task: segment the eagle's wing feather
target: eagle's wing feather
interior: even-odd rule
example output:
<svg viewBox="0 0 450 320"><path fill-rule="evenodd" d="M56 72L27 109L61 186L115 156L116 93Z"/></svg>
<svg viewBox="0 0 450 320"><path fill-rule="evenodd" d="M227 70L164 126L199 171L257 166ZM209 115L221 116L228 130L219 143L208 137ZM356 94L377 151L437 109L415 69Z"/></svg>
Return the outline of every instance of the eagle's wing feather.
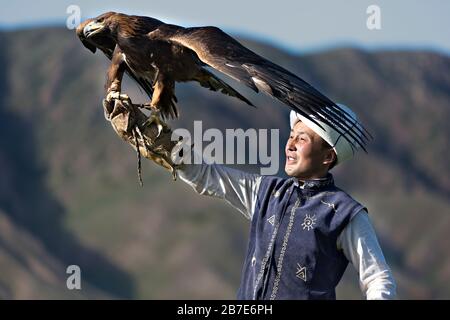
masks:
<svg viewBox="0 0 450 320"><path fill-rule="evenodd" d="M364 146L368 138L366 133L370 135L360 124L354 125L349 115L332 101L296 75L260 56L242 45L230 36L218 28L214 27L207 27L185 28L166 24L149 33L149 37L154 40L163 40L173 42L188 48L195 52L201 61L229 76L236 80L244 83L255 91L262 91L281 101L320 126L310 115L314 116L329 125L347 138L350 144L355 145L352 141L348 139L347 135L353 139L365 150Z"/></svg>

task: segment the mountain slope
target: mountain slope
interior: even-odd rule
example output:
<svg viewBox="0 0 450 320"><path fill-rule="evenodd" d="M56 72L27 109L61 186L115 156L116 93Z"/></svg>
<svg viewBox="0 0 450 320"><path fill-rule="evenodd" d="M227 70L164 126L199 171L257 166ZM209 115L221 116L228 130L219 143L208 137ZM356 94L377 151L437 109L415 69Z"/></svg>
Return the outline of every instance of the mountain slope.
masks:
<svg viewBox="0 0 450 320"><path fill-rule="evenodd" d="M172 182L168 173L150 163L144 163L144 188L137 184L135 153L117 137L103 118L101 103L107 61L101 54L93 55L80 44L72 31L55 28L39 29L0 33L2 46L0 57L5 63L0 75L0 212L5 222L0 224L0 254L2 265L15 266L13 256L25 256L29 250L34 258L63 280L67 264L79 264L91 293L81 292L89 297L162 298L233 298L237 288L245 251L249 223L225 203L199 196L180 181ZM361 153L348 163L334 170L337 184L367 205L387 258L398 280L400 298L450 298L450 260L445 253L449 250L446 234L450 231L449 204L450 185L448 164L450 157L448 146L449 128L445 123L450 116L450 57L430 52L368 52L345 48L304 56L295 56L260 43L243 41L260 54L298 74L338 101L352 106L375 137L367 155ZM203 128L280 128L280 150L288 134L288 109L270 98L253 93L223 76L259 107L255 110L235 100L190 84L176 86L182 119L172 122L172 126L191 128L193 120L203 120ZM60 281L41 280L44 276L25 268L24 288L54 288L50 290L27 289L27 294L15 285L20 274L0 278L0 293L5 297L50 298L69 293L59 287ZM350 269L337 293L339 298L361 298L355 274ZM16 236L4 231L9 228L20 230L39 247L12 241ZM135 101L144 101L144 96L127 80L126 89ZM7 240L17 253L7 254ZM284 156L280 154L280 175L283 168Z"/></svg>

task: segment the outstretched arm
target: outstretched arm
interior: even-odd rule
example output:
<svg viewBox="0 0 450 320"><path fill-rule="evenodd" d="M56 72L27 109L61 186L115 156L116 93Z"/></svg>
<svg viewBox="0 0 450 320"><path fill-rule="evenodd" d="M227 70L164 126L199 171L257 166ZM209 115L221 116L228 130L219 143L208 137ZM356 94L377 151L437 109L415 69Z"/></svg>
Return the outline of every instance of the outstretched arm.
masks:
<svg viewBox="0 0 450 320"><path fill-rule="evenodd" d="M227 167L223 165L211 164L190 164L181 166L178 171L180 178L191 186L198 193L202 195L206 195L223 199L237 209L247 218L251 220L253 215L255 205L258 191L262 176L257 174L253 174Z"/></svg>

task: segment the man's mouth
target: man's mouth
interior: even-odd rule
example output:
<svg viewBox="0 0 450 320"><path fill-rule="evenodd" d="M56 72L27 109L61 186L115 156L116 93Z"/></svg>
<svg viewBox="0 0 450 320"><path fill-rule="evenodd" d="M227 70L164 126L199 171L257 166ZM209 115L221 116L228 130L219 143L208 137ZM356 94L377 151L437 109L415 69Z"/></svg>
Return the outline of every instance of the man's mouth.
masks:
<svg viewBox="0 0 450 320"><path fill-rule="evenodd" d="M291 156L287 155L286 157L287 161L288 164L292 163L296 161L296 157Z"/></svg>

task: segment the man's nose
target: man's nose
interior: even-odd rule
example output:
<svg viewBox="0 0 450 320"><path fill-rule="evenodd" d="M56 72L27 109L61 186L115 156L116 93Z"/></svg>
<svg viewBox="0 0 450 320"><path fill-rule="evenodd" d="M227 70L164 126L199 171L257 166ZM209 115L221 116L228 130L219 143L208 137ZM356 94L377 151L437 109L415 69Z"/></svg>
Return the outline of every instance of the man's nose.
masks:
<svg viewBox="0 0 450 320"><path fill-rule="evenodd" d="M294 141L290 140L288 140L287 145L289 151L296 151L296 149Z"/></svg>

